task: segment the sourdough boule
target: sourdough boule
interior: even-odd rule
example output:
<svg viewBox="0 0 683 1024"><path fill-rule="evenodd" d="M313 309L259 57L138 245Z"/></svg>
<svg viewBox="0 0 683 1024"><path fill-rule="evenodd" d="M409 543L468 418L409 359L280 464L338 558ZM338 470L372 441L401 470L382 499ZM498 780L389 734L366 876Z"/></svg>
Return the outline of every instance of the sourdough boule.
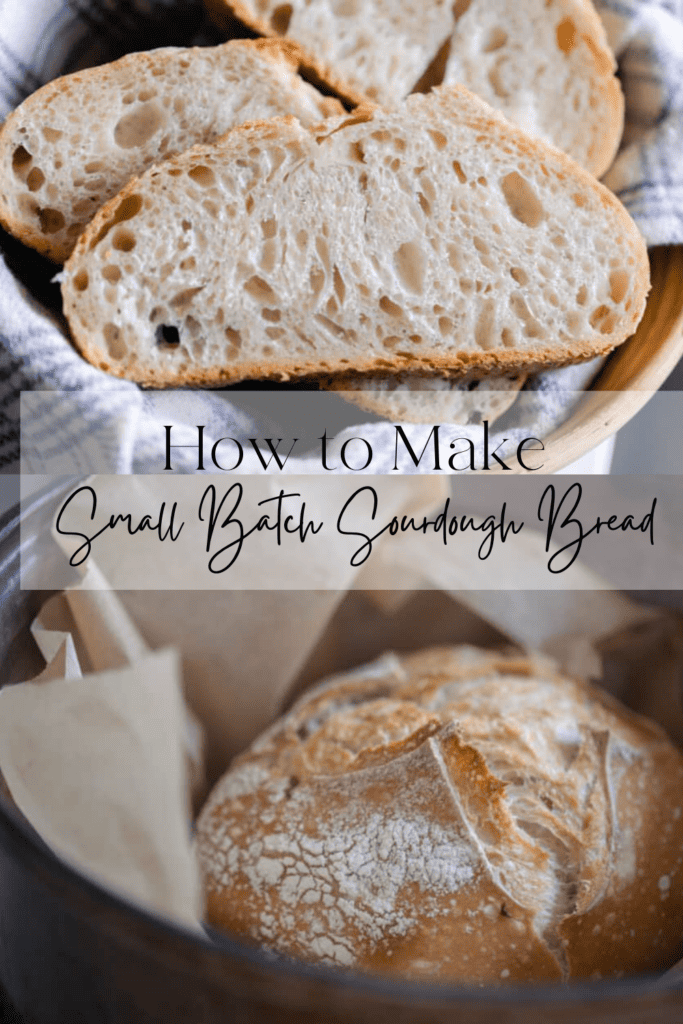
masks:
<svg viewBox="0 0 683 1024"><path fill-rule="evenodd" d="M198 821L197 848L205 882L210 923L254 943L318 963L419 979L479 983L601 977L665 969L680 958L683 929L683 824L682 811L683 757L659 729L592 686L563 677L544 658L497 654L465 647L431 650L406 657L386 656L351 673L333 678L307 694L239 758L211 793Z"/></svg>

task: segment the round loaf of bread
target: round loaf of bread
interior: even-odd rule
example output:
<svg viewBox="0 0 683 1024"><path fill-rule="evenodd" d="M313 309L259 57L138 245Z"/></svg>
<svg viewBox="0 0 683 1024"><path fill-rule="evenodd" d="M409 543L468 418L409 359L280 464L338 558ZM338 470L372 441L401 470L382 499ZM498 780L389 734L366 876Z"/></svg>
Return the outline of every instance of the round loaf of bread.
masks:
<svg viewBox="0 0 683 1024"><path fill-rule="evenodd" d="M310 691L241 756L214 789L198 821L197 847L206 885L210 923L270 949L320 963L417 979L487 983L611 976L665 969L680 958L683 933L683 757L658 728L589 685L559 676L551 662L464 647L432 650L408 657L387 656Z"/></svg>

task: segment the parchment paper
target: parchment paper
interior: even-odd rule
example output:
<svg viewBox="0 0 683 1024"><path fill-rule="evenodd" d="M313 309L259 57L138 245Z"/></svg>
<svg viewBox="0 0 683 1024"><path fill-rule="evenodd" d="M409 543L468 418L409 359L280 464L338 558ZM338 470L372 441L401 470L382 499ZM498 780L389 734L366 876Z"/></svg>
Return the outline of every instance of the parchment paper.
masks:
<svg viewBox="0 0 683 1024"><path fill-rule="evenodd" d="M174 651L166 650L143 657L133 666L80 678L59 678L64 663L59 655L36 680L0 690L0 767L14 802L46 843L85 874L97 878L129 899L137 900L165 915L195 928L201 916L201 890L190 847L185 768L182 743L183 715L179 659Z"/></svg>
<svg viewBox="0 0 683 1024"><path fill-rule="evenodd" d="M182 652L189 704L202 721L207 734L209 777L213 777L235 753L244 748L277 714L283 699L314 648L342 598L358 573L338 547L327 545L316 553L309 545L283 550L278 566L285 579L307 589L278 591L194 590L197 585L205 587L205 568L191 559L162 558L155 546L143 545L136 549L135 570L140 579L158 581L159 591L120 591L120 599L151 649L174 643ZM375 481L385 515L420 515L442 504L448 491L441 477L395 477ZM177 497L178 480L150 477L125 478L125 508L138 515ZM236 587L271 579L274 570L267 548L257 542L244 552ZM306 495L315 497L317 509L338 511L349 488L348 479L308 478ZM105 587L122 577L120 541L111 533L98 550L97 576ZM113 490L118 494L121 478L95 478L102 506L106 507ZM277 493L282 485L277 478L252 479L252 489L265 499ZM196 504L209 479L193 476L180 480ZM56 537L68 554L78 542ZM92 577L81 584L83 596L97 580ZM201 543L188 543L188 551L201 550ZM91 614L95 597L86 601L87 614ZM82 523L73 523L87 529L88 505ZM200 529L197 523L187 522L188 532ZM223 580L216 580L216 586L225 587Z"/></svg>

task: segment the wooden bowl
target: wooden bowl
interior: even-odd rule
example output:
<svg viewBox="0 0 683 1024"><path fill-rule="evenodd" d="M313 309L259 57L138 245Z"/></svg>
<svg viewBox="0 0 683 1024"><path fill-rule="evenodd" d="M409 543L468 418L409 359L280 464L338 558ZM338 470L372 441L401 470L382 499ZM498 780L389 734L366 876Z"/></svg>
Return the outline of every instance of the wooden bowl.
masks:
<svg viewBox="0 0 683 1024"><path fill-rule="evenodd" d="M544 440L547 454L543 472L556 472L587 453L620 429L643 408L654 392L658 390L683 356L683 246L664 246L650 250L652 286L644 317L634 335L611 354L605 366L582 402L565 423Z"/></svg>

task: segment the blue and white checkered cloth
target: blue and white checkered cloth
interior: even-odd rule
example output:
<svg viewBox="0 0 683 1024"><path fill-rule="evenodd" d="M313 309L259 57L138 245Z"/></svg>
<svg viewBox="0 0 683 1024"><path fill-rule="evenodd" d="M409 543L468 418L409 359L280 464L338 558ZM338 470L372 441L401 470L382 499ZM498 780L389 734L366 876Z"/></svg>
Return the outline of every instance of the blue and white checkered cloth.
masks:
<svg viewBox="0 0 683 1024"><path fill-rule="evenodd" d="M30 262L39 260L9 240L5 258L0 257L0 471L19 471L19 391L28 389L47 392L40 421L31 423L32 450L55 453L33 472L87 472L79 449L83 423L87 423L90 449L95 446L109 472L143 472L158 469L159 423L156 410L137 386L116 381L84 362L71 346L62 327L24 288L19 280L29 281L35 294ZM683 243L683 0L596 0L614 50L618 57L628 111L623 148L605 180L632 213L649 245ZM0 0L0 118L33 91L56 75L115 58L128 51L166 45L220 41L203 16L200 0ZM530 432L543 437L566 419L577 392L589 383L596 367L588 365L536 376L530 386L536 395L523 405L523 423L508 415L504 426L511 445ZM231 424L232 436L246 436L255 427L221 395L204 393L195 397L204 418L198 422L194 403L190 422ZM383 427L377 423L362 435L370 438L372 429L381 445ZM70 391L69 403L56 394L51 402L48 393ZM43 266L42 279L47 282L50 273Z"/></svg>

